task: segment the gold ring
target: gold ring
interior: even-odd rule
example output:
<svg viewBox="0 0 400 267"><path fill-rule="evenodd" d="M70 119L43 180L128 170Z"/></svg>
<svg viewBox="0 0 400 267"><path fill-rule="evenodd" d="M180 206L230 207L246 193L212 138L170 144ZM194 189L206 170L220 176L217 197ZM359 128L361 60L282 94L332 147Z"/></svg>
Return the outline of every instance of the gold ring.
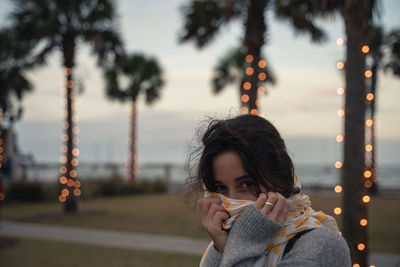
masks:
<svg viewBox="0 0 400 267"><path fill-rule="evenodd" d="M268 202L265 202L265 205L271 206L273 209L274 205L274 204L270 202L266 201Z"/></svg>

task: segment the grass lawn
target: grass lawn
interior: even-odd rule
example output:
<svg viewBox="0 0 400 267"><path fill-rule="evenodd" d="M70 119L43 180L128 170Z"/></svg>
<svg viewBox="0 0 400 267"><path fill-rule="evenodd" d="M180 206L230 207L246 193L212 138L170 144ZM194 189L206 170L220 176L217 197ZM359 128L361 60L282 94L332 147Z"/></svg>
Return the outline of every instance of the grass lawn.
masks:
<svg viewBox="0 0 400 267"><path fill-rule="evenodd" d="M184 266L197 266L200 260L200 256L192 256L157 252L139 251L135 251L127 249L107 248L101 247L41 240L31 239L10 238L0 237L0 252L1 266L8 267L55 267L71 267L69 266L80 267L92 266L101 267L110 267L137 266L146 267L163 266L167 267ZM9 245L4 246L5 242Z"/></svg>
<svg viewBox="0 0 400 267"><path fill-rule="evenodd" d="M64 225L79 226L125 231L152 233L195 237L200 238L209 238L200 225L200 215L198 211L193 209L193 205L185 204L181 195L146 195L84 200L81 204L80 213L75 215L63 214L61 203L19 204L4 206L3 211L3 217L8 220ZM400 204L400 198L374 197L371 201L369 208L369 216L368 225L370 250L378 252L400 253L400 231L397 224L400 220L400 213L396 212ZM333 214L333 208L340 204L340 199L335 195L330 195L311 194L312 205L315 210L322 210L329 214ZM340 226L341 222L341 217L335 216Z"/></svg>

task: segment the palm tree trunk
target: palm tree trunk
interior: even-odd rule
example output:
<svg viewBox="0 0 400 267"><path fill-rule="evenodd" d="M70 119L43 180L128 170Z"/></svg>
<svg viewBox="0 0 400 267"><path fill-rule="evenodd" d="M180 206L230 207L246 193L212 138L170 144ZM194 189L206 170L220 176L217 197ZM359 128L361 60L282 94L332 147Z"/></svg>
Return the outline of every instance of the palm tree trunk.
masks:
<svg viewBox="0 0 400 267"><path fill-rule="evenodd" d="M137 140L136 136L137 114L137 106L136 101L132 101L131 106L131 115L130 134L129 147L128 151L129 151L128 173L128 179L132 181L136 180L138 171L137 166L137 153L136 148Z"/></svg>
<svg viewBox="0 0 400 267"><path fill-rule="evenodd" d="M71 175L74 168L72 164L72 160L74 159L73 151L74 147L73 142L73 136L74 138L73 130L75 125L72 119L73 113L72 107L73 105L73 90L72 67L66 67L67 94L66 95L67 104L66 108L67 114L65 124L66 122L66 132L67 136L66 145L67 148L66 155L67 160L65 165L66 169L66 173L65 177L69 180L75 181L76 176L72 177ZM67 188L69 192L65 202L64 211L70 213L74 213L78 212L78 197L74 195L73 188L75 187L67 185Z"/></svg>
<svg viewBox="0 0 400 267"><path fill-rule="evenodd" d="M75 182L77 176L73 174L74 168L72 164L72 161L74 157L73 152L74 147L73 142L73 136L74 122L72 119L73 113L73 109L72 109L74 97L73 87L74 85L72 72L74 64L75 41L72 33L67 33L64 39L63 46L64 65L65 69L66 79L66 86L67 90L66 95L66 117L65 125L67 137L66 144L67 149L66 154L66 158L67 160L65 164L66 170L65 176L67 179L67 181L71 181ZM74 187L72 183L67 183L66 187L69 193L66 197L66 199L64 207L64 211L70 213L74 213L78 212L78 205L79 201L78 197L74 193Z"/></svg>
<svg viewBox="0 0 400 267"><path fill-rule="evenodd" d="M258 114L258 107L256 103L258 95L258 86L259 80L258 76L259 72L258 62L260 61L261 57L261 49L265 42L264 35L266 31L265 16L265 9L268 4L269 0L265 1L255 0L250 0L247 12L247 19L245 23L245 27L246 31L243 43L247 50L248 54L249 54L254 58L250 64L254 71L252 75L246 76L251 84L251 88L247 92L249 97L249 101L245 104L243 102L243 106L247 106L250 113L257 112L254 114Z"/></svg>
<svg viewBox="0 0 400 267"><path fill-rule="evenodd" d="M367 228L360 226L360 220L367 217L367 204L362 202L362 197L366 192L363 182L363 174L365 167L365 81L364 73L365 69L365 56L361 50L362 46L368 43L369 23L369 14L366 14L366 10L369 10L370 1L364 0L348 0L341 11L344 18L347 40L346 63L346 76L345 112L344 163L342 169L342 182L344 190L343 207L343 234L345 238L354 252L352 256L353 263L357 263L361 266L367 266L367 255L368 251L367 240ZM363 243L365 247L361 250L357 248Z"/></svg>

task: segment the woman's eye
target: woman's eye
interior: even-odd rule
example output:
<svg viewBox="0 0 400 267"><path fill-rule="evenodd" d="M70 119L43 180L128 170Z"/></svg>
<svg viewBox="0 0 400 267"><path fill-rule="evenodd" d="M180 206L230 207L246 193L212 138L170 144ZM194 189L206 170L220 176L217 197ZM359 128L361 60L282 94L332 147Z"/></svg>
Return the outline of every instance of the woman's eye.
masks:
<svg viewBox="0 0 400 267"><path fill-rule="evenodd" d="M254 184L254 182L248 181L244 181L246 182L242 182L242 187L245 188L249 188L253 186Z"/></svg>
<svg viewBox="0 0 400 267"><path fill-rule="evenodd" d="M222 191L225 189L225 186L221 185L216 185L215 188L216 193L217 192Z"/></svg>

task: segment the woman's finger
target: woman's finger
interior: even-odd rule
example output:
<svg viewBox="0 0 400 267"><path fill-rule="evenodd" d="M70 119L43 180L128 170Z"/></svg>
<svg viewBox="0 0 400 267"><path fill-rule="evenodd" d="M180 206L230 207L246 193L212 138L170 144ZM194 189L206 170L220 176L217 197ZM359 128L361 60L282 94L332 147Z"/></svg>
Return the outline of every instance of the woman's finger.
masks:
<svg viewBox="0 0 400 267"><path fill-rule="evenodd" d="M212 203L208 211L206 218L206 223L208 228L213 224L213 220L215 216L215 215L218 211L222 212L226 212L225 208L223 207L219 204Z"/></svg>
<svg viewBox="0 0 400 267"><path fill-rule="evenodd" d="M283 224L286 220L288 216L289 202L286 198L285 203L284 209L279 213L279 214L277 218L277 221L281 224Z"/></svg>
<svg viewBox="0 0 400 267"><path fill-rule="evenodd" d="M259 210L260 210L264 207L265 203L267 200L267 195L264 193L260 193L260 194L256 202L255 204L254 202L254 207Z"/></svg>
<svg viewBox="0 0 400 267"><path fill-rule="evenodd" d="M267 199L264 203L264 206L262 207L261 212L266 215L270 213L273 209L275 206L278 199L278 195L277 194L273 192L269 192L267 195Z"/></svg>
<svg viewBox="0 0 400 267"><path fill-rule="evenodd" d="M213 203L218 205L220 204L220 200L216 198L203 198L198 201L198 203L201 213L202 217L201 222L204 228L205 227L206 227L209 220L208 217L208 213L210 208Z"/></svg>
<svg viewBox="0 0 400 267"><path fill-rule="evenodd" d="M276 193L278 198L276 203L274 207L270 213L268 215L270 218L276 221L281 212L282 213L286 206L286 198L281 195L282 194Z"/></svg>
<svg viewBox="0 0 400 267"><path fill-rule="evenodd" d="M229 218L229 214L224 210L219 210L217 211L216 211L211 221L211 230L218 232L218 231L222 231L221 225L223 221L228 219Z"/></svg>

